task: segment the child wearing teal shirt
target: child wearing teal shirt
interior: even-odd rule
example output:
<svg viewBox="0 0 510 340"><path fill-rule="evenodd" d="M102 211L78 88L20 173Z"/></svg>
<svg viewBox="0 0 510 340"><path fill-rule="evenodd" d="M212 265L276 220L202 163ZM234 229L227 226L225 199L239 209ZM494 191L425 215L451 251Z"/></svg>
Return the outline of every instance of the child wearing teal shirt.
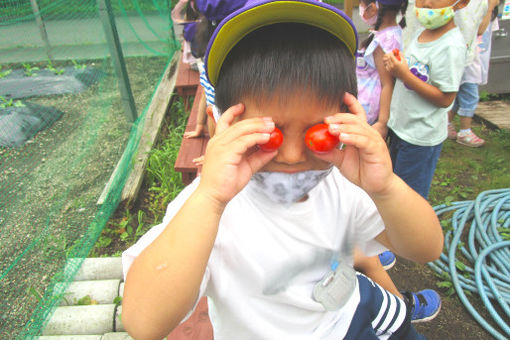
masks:
<svg viewBox="0 0 510 340"><path fill-rule="evenodd" d="M447 113L452 105L459 87L465 65L466 47L462 34L453 20L454 12L466 6L469 0L440 0L436 1L416 0L415 11L419 21L425 28L417 32L406 51L405 56L399 61L391 52L385 55L385 66L397 79L393 93L388 124L390 140L390 153L393 163L394 172L423 197L427 198L435 169L440 153L443 141L447 138Z"/></svg>

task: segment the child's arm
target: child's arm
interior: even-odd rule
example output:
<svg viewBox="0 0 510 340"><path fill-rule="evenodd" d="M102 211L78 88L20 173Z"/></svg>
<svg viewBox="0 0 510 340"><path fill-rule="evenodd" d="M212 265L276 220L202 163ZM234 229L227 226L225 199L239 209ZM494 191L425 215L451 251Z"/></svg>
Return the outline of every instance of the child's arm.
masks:
<svg viewBox="0 0 510 340"><path fill-rule="evenodd" d="M219 221L226 205L248 182L252 175L275 156L277 152L252 151L256 144L265 144L269 139L269 135L274 129L274 122L269 118L256 118L243 120L233 125L234 118L244 111L243 105L236 105L225 112L218 123L215 136L208 143L204 165L199 185L161 234L136 258L127 274L123 303L122 321L127 330L135 339L162 339L176 326L191 309L196 301L207 264L217 234Z"/></svg>
<svg viewBox="0 0 510 340"><path fill-rule="evenodd" d="M188 5L189 0L179 0L179 1L175 6L171 13L171 17L174 23L183 23L187 22L185 18L184 19L184 14L186 9L187 3Z"/></svg>
<svg viewBox="0 0 510 340"><path fill-rule="evenodd" d="M386 137L388 128L387 127L387 123L389 118L390 108L391 99L394 87L395 81L393 77L385 67L383 59L384 55L384 51L378 46L374 53L374 59L381 83L381 91L379 107L379 114L377 122L373 126L382 136L384 138Z"/></svg>
<svg viewBox="0 0 510 340"><path fill-rule="evenodd" d="M488 9L479 26L477 34L479 36L483 34L487 28L489 24L490 23L494 8L499 4L499 0L488 0Z"/></svg>
<svg viewBox="0 0 510 340"><path fill-rule="evenodd" d="M455 98L457 92L443 92L438 88L421 80L413 74L411 72L408 67L406 60L402 57L400 62L392 52L385 54L384 59L384 63L386 68L390 74L399 79L423 98L437 106L445 108L451 105Z"/></svg>
<svg viewBox="0 0 510 340"><path fill-rule="evenodd" d="M204 134L207 117L206 108L206 99L205 92L202 92L202 96L198 99L200 100L197 115L196 126L194 131L185 132L184 134L184 138L194 138L202 136Z"/></svg>
<svg viewBox="0 0 510 340"><path fill-rule="evenodd" d="M385 142L377 131L366 123L365 114L361 105L351 94L346 94L344 102L352 114L340 113L326 118L325 123L330 124L329 129L331 134L338 136L345 146L343 150L335 150L317 157L335 164L346 178L366 191L375 203L385 224L385 230L376 238L380 243L401 256L417 262L424 263L434 260L440 256L443 246L443 234L437 216L429 203L412 189L401 179L393 173L390 156Z"/></svg>

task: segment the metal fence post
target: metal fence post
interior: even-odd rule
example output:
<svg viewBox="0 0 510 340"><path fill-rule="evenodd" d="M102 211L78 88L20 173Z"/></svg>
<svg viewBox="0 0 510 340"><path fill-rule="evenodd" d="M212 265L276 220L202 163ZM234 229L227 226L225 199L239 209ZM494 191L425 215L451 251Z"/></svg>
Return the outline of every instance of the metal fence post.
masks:
<svg viewBox="0 0 510 340"><path fill-rule="evenodd" d="M31 5L34 15L35 19L40 31L41 37L45 45L47 55L50 60L52 59L51 48L48 37L44 22L42 19L40 12L39 7L36 0L30 0Z"/></svg>
<svg viewBox="0 0 510 340"><path fill-rule="evenodd" d="M119 87L121 98L124 108L125 113L129 121L134 122L137 118L137 112L124 59L120 42L111 5L110 0L97 0L100 18L102 22L115 71L118 77Z"/></svg>

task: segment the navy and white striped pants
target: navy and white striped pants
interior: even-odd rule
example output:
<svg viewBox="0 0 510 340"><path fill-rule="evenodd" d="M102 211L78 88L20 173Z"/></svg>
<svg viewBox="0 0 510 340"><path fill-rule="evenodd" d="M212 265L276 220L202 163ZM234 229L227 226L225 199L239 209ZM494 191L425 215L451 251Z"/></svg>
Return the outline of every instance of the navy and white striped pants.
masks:
<svg viewBox="0 0 510 340"><path fill-rule="evenodd" d="M388 339L423 340L427 338L417 332L411 324L411 320L410 305L408 308L404 301L385 290L377 284L362 274L358 273L357 276L360 294L360 302L357 308L346 335L344 339L351 340L360 339L364 340L375 339Z"/></svg>

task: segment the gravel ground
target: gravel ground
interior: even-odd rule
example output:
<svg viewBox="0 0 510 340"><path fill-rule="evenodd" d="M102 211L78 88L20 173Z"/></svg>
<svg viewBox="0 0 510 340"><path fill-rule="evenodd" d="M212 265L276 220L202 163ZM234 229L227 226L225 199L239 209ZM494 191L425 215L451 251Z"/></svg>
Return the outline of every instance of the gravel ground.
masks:
<svg viewBox="0 0 510 340"><path fill-rule="evenodd" d="M96 202L124 150L130 127L123 113L115 77L107 62L101 61L88 67L103 68L109 75L100 83L94 85L82 93L26 99L37 104L56 108L64 112L63 116L49 128L39 133L19 149L0 148L0 259L0 294L2 302L0 309L0 339L15 338L35 310L48 285L62 269L67 256L87 230L97 211ZM142 112L150 98L166 65L165 58L127 58L127 66L138 112Z"/></svg>

